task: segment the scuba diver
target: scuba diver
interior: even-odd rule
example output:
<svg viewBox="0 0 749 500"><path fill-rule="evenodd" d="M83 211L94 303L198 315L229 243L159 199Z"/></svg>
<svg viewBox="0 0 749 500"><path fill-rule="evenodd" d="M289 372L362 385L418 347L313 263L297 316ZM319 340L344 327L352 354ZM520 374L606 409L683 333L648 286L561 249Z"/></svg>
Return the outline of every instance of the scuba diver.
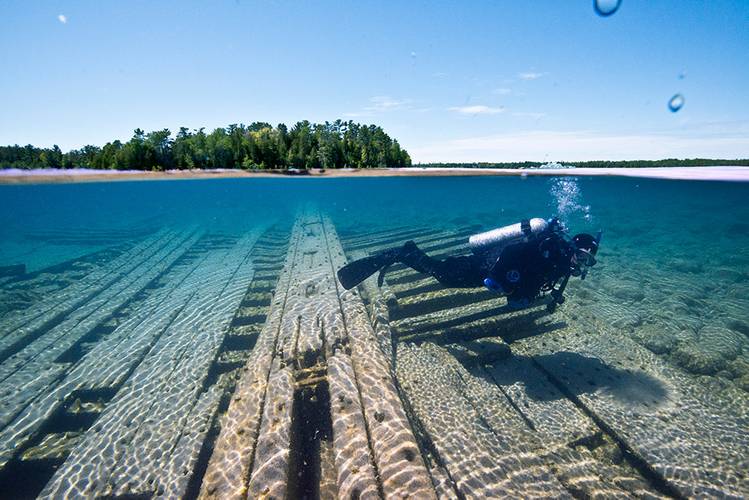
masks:
<svg viewBox="0 0 749 500"><path fill-rule="evenodd" d="M535 218L471 236L467 242L471 251L470 255L451 256L441 260L429 256L412 241L408 241L400 247L389 249L368 257L354 261L339 269L338 278L345 289L351 289L379 270L378 283L381 287L385 274L390 266L396 263L402 263L421 273L430 275L443 285L450 288L485 287L501 295L507 296L510 309L522 309L530 306L539 296L550 293L552 299L547 308L551 311L564 302L563 294L570 276L585 278L589 268L596 264L595 258L601 239L601 230L596 237L582 232L570 238L563 224L556 218L548 219Z"/></svg>

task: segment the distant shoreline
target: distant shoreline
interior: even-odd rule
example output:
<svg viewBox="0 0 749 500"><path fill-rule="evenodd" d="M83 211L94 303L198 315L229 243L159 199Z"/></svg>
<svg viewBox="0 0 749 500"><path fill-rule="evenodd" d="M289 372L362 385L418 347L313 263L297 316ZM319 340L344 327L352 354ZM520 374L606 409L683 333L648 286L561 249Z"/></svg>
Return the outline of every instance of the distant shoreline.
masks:
<svg viewBox="0 0 749 500"><path fill-rule="evenodd" d="M305 173L277 171L209 170L175 170L162 172L142 171L121 171L76 169L72 170L52 170L48 169L30 170L0 170L0 184L33 184L122 181L236 178L318 178L418 176L437 177L446 176L614 176L690 180L711 180L749 182L749 166L712 166L708 167L654 167L632 168L580 168L534 169L468 168L454 168L418 167L383 169L330 169L326 170L312 169Z"/></svg>

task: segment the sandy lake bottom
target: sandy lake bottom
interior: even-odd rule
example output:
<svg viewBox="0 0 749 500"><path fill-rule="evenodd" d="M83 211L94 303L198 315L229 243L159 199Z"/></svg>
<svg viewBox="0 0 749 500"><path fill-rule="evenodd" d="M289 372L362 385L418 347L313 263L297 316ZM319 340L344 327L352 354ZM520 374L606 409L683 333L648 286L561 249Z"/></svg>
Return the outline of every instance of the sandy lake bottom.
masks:
<svg viewBox="0 0 749 500"><path fill-rule="evenodd" d="M266 178L0 186L0 497L106 496L351 498L399 496L465 498L616 495L668 497L749 496L749 183L626 178L625 177L409 177L305 179ZM412 239L432 255L461 254L469 235L526 218L559 216L572 233L604 231L598 262L585 281L571 280L566 302L550 314L542 304L515 313L487 290L447 290L423 275L395 265L380 288L372 279L350 293L337 286L334 271L346 262Z"/></svg>

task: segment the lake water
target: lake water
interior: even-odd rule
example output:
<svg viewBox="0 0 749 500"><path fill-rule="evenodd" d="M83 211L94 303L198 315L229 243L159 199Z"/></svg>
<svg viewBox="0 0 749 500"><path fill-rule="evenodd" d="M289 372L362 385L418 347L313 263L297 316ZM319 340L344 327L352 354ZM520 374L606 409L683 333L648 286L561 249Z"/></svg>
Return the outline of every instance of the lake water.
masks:
<svg viewBox="0 0 749 500"><path fill-rule="evenodd" d="M448 291L396 267L385 283L399 304L390 303L390 331L381 343L436 495L492 496L497 490L525 494L749 495L749 479L749 183L584 177L402 177L354 179L241 179L0 186L0 497L83 495L212 496L206 485L227 412L247 365L258 362L258 339L288 270L288 250L307 251L293 231L300 213L323 214L328 244L335 233L348 260L415 238L434 254L460 253L466 235L530 218L559 216L572 233L604 231L598 262L585 281L572 279L563 305L551 314L542 309L531 319L489 314L504 301L463 291ZM332 424L308 437L296 422L290 429L291 460L268 477L285 484L288 496L325 497L339 495L347 486L331 451L339 445L335 416ZM512 354L486 359L463 352L493 339L509 347ZM372 453L378 494L387 496L388 486L377 451ZM298 395L290 419L322 410ZM461 462L455 448L474 442L476 464ZM377 302L379 291L372 283L360 292L368 308ZM259 450L243 481L256 490ZM514 456L528 478L500 468ZM316 456L314 472L300 465L307 456ZM465 478L478 470L486 473L473 483ZM266 433L260 418L253 435ZM323 354L318 354L323 371L330 368ZM292 372L298 383L307 366ZM368 423L370 447L376 437ZM539 461L522 465L530 454Z"/></svg>

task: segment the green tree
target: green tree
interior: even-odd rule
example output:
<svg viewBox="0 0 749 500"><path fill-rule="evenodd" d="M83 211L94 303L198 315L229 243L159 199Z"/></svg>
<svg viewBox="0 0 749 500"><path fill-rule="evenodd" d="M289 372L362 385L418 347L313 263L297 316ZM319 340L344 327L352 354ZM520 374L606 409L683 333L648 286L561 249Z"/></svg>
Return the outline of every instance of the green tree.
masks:
<svg viewBox="0 0 749 500"><path fill-rule="evenodd" d="M182 126L173 140L169 128L146 133L139 127L125 144L117 140L107 143L101 148L91 145L65 153L56 145L51 148L37 148L32 145L0 146L0 168L60 168L135 169L144 170L226 168L286 168L290 166L298 168L384 167L407 166L412 163L408 154L379 127L338 120L315 125L306 120L298 122L289 130L283 123L273 127L267 122L254 122L248 126L233 124L206 134L203 128L192 131Z"/></svg>
<svg viewBox="0 0 749 500"><path fill-rule="evenodd" d="M172 149L171 132L167 129L154 131L146 135L144 146L148 153L147 154L152 155L152 169L165 170L173 168L174 164Z"/></svg>

